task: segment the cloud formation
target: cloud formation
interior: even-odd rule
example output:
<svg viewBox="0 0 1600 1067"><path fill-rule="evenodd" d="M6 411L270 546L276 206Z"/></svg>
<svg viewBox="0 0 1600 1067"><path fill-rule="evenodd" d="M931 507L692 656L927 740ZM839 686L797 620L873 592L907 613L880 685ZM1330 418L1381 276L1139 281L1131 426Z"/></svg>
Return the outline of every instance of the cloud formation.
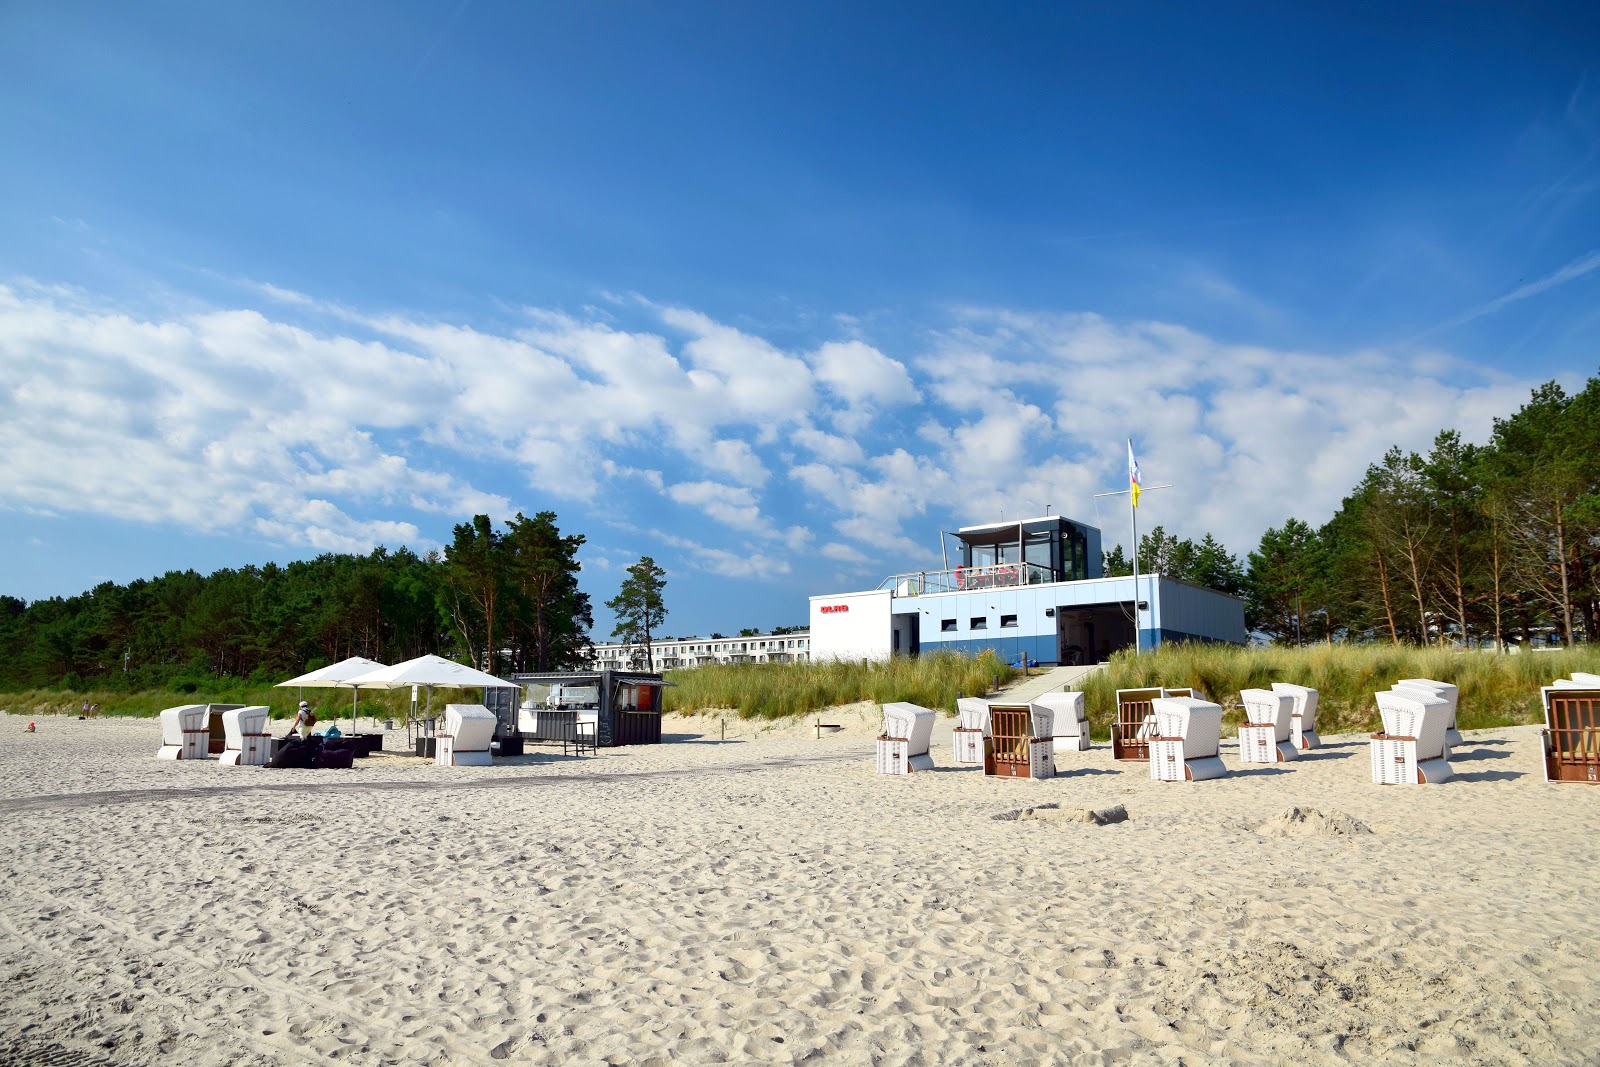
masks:
<svg viewBox="0 0 1600 1067"><path fill-rule="evenodd" d="M1028 314L1005 309L962 309L929 332L923 348L896 358L855 336L793 351L696 311L633 301L644 321L621 327L606 313L523 309L516 322L498 328L355 310L263 285L251 289L263 306L139 316L78 291L20 284L0 288L0 497L17 509L96 514L322 550L361 551L377 543L428 546L430 535L477 511L507 518L513 509L625 498L684 565L723 575L759 578L790 574L808 552L838 573L873 577L934 562L939 528L1056 511L1104 526L1107 546L1126 538L1122 503L1093 501L1095 492L1119 488L1127 438L1134 438L1148 481L1175 485L1149 497L1143 519L1192 537L1212 531L1238 553L1291 514L1321 522L1391 443L1422 450L1443 427L1481 440L1494 417L1516 409L1533 383L1491 378L1436 351L1412 359L1386 352L1315 353L1226 344L1169 322L1116 322L1091 314Z"/></svg>

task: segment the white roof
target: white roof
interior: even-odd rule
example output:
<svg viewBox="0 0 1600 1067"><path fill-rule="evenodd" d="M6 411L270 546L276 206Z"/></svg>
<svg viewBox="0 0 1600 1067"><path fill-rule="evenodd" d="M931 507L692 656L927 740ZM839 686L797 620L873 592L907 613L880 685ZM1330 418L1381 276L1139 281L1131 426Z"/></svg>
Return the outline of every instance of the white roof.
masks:
<svg viewBox="0 0 1600 1067"><path fill-rule="evenodd" d="M338 687L348 685L354 678L384 668L382 663L360 657L352 657L340 662L328 665L293 679L277 684L277 687Z"/></svg>
<svg viewBox="0 0 1600 1067"><path fill-rule="evenodd" d="M389 667L381 668L348 681L365 688L401 688L414 685L434 687L477 688L481 687L522 688L516 684L456 662L434 655L426 655Z"/></svg>

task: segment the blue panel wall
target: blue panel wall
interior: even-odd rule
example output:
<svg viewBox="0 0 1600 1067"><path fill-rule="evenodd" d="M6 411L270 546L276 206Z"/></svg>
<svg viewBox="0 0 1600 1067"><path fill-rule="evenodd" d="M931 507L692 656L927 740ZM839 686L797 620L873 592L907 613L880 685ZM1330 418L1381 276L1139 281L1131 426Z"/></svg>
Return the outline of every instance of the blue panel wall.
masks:
<svg viewBox="0 0 1600 1067"><path fill-rule="evenodd" d="M969 639L923 643L922 650L924 654L940 651L950 651L975 656L991 648L1005 663L1015 660L1025 651L1032 662L1054 662L1058 651L1054 633L1047 636L1018 636L986 639Z"/></svg>

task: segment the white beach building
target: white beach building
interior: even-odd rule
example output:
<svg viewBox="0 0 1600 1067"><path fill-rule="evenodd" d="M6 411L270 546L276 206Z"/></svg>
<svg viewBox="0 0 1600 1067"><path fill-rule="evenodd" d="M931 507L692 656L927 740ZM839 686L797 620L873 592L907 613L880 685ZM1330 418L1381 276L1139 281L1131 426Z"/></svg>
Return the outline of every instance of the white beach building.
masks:
<svg viewBox="0 0 1600 1067"><path fill-rule="evenodd" d="M1187 640L1244 644L1248 640L1240 598L1159 575L1116 577L1102 576L1101 531L1060 515L960 528L954 536L960 553L948 569L893 574L871 589L810 597L810 653L812 659L878 659L944 649L975 654L991 648L1009 662L1024 655L1040 664L1092 663L1105 660L1112 651L1135 645L1149 650L1164 641Z"/></svg>

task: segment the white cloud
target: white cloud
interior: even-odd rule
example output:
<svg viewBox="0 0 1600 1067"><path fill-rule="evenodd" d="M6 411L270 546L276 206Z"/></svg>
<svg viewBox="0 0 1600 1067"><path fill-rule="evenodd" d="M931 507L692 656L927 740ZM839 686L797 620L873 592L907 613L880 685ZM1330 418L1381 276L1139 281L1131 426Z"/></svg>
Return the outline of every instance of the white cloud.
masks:
<svg viewBox="0 0 1600 1067"><path fill-rule="evenodd" d="M853 340L846 342L830 342L821 346L813 356L817 377L838 396L853 405L871 402L880 404L917 402L920 395L904 365L862 341Z"/></svg>
<svg viewBox="0 0 1600 1067"><path fill-rule="evenodd" d="M1424 450L1443 427L1482 440L1493 416L1514 411L1533 383L1485 376L1437 350L1409 358L1381 351L1322 353L1225 344L1177 324L967 308L902 363L861 340L822 343L803 357L691 310L618 300L663 333L621 328L604 315L521 309L517 329L497 331L395 314L372 316L266 286L275 314L242 308L140 317L77 290L31 284L0 288L0 498L6 507L59 514L90 513L314 547L360 550L374 543L417 542L416 515L509 514L522 487L539 499L591 499L619 491L660 495L717 523L718 534L669 540L693 567L723 575L778 576L807 551L845 565L906 570L938 559L938 527L1053 511L1103 524L1108 545L1126 538L1121 505L1093 501L1094 492L1120 487L1127 437L1135 438L1147 479L1175 486L1151 495L1141 519L1192 537L1211 531L1240 553L1290 514L1320 523L1390 444ZM284 317L304 314L324 324L317 330ZM481 484L488 471L506 471L505 484Z"/></svg>

